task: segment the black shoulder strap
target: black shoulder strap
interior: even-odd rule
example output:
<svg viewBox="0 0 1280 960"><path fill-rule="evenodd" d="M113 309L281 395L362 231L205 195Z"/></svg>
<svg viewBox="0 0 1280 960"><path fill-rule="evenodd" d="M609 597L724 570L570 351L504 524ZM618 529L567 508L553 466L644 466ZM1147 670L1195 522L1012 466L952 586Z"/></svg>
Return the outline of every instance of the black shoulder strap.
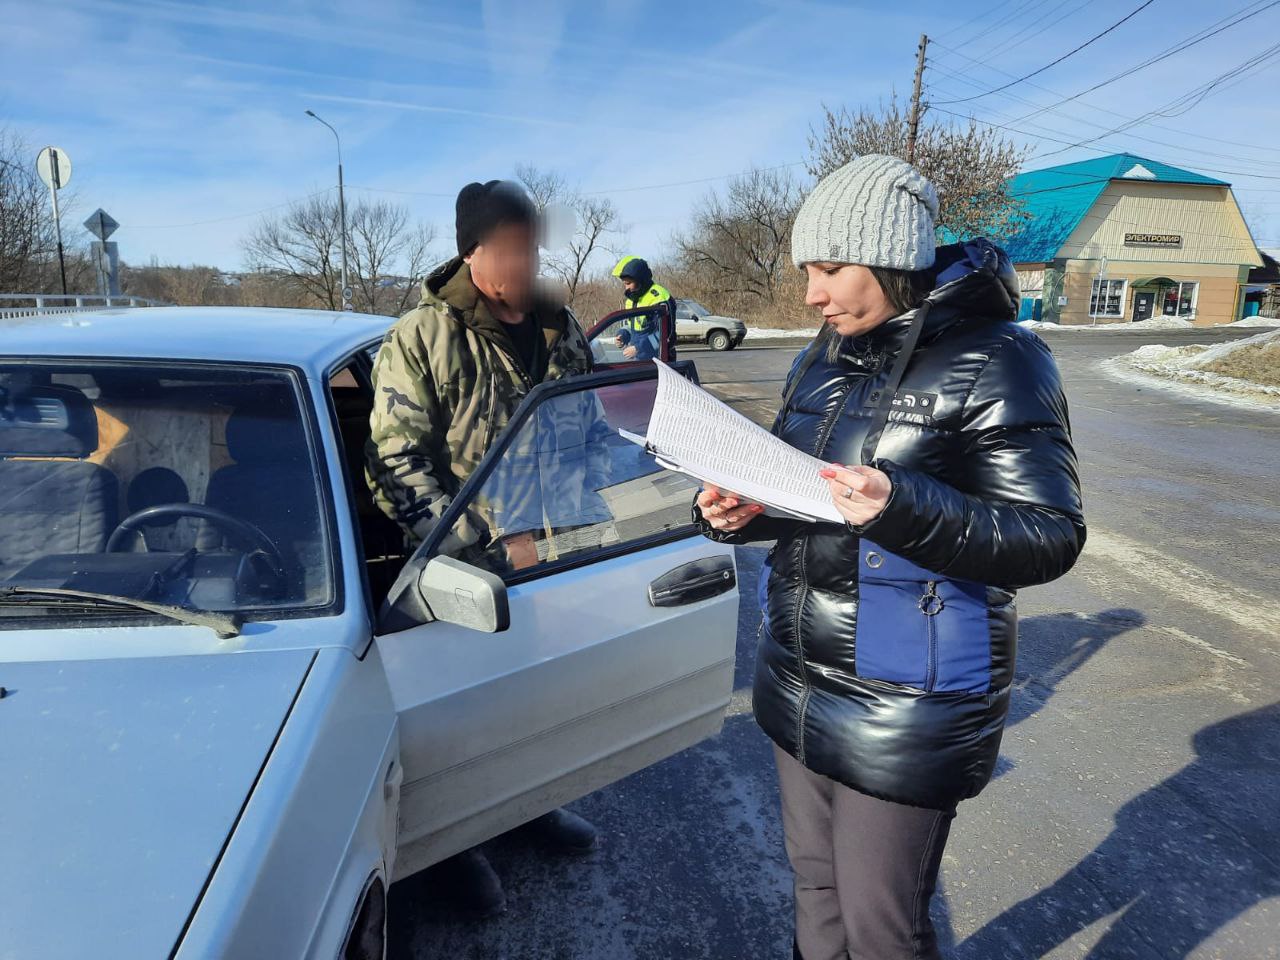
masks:
<svg viewBox="0 0 1280 960"><path fill-rule="evenodd" d="M823 330L816 336L811 344L806 350L799 365L787 384L783 393L780 411L780 416L785 412L800 383L811 366L826 349L826 343L831 333L831 328L824 324Z"/></svg>
<svg viewBox="0 0 1280 960"><path fill-rule="evenodd" d="M861 462L868 465L873 461L895 397L922 331L925 319L932 304L926 300L917 310L892 366L887 382L883 386L863 444Z"/></svg>

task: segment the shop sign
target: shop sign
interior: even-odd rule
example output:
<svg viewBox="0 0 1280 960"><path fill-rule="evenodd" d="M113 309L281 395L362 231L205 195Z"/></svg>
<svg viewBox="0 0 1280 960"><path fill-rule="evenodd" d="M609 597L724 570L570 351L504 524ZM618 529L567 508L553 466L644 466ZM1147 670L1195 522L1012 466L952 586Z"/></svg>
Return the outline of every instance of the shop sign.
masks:
<svg viewBox="0 0 1280 960"><path fill-rule="evenodd" d="M1124 245L1132 246L1180 247L1182 243L1182 236L1171 234L1127 233L1124 236Z"/></svg>

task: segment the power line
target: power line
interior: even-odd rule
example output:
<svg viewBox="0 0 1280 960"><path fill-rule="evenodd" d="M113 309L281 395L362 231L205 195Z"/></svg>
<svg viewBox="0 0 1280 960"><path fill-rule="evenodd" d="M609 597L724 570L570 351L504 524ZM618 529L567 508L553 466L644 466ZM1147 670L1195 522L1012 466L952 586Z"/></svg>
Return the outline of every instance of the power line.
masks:
<svg viewBox="0 0 1280 960"><path fill-rule="evenodd" d="M1014 94L1002 93L1006 98L1017 99L1037 109L1011 122L1022 122L1046 112L1054 111L1088 94L1191 47L1280 4L1280 0L1271 0L1258 9L1250 11L1249 5L1211 24L1158 54L1089 88L1071 96L1066 96L1042 85L1028 82L1029 86L1061 99L1055 104L1041 105ZM935 40L936 45L977 66L983 66L995 73L1012 78L1014 74L974 58ZM1176 130L1180 135L1227 145L1257 149L1257 144L1210 137L1184 130ZM1093 105L1089 108L1120 117L1126 116L1106 107ZM964 79L966 83L978 87L975 81ZM935 70L940 69L935 62Z"/></svg>
<svg viewBox="0 0 1280 960"><path fill-rule="evenodd" d="M652 184L580 191L583 196L598 196L663 189L727 180L743 175L746 171L737 172L701 178ZM437 197L451 198L456 195L431 192L394 190L386 188L353 186L348 185L348 189L412 196ZM768 172L805 165L806 161L799 160L765 167L753 168L761 172Z"/></svg>
<svg viewBox="0 0 1280 960"><path fill-rule="evenodd" d="M208 225L242 219L290 206L321 196L336 189L334 186L297 198L276 204L256 210L212 219L174 224L133 224L126 222L120 225L129 229L172 229Z"/></svg>
<svg viewBox="0 0 1280 960"><path fill-rule="evenodd" d="M962 40L957 38L956 43L971 44L981 39L988 40L1010 29L1017 30L1023 22L1034 22L1036 11L1049 0L1031 0L1031 2L1024 3L1015 11L1010 12L1001 23L994 24L988 28L975 30Z"/></svg>
<svg viewBox="0 0 1280 960"><path fill-rule="evenodd" d="M958 31L963 30L975 25L979 22L990 17L1003 8L1009 5L1014 0L1001 0L1003 1L972 18L942 33L941 36L950 36Z"/></svg>
<svg viewBox="0 0 1280 960"><path fill-rule="evenodd" d="M1113 31L1156 1L1154 0L1145 0L1138 7L1121 19L1064 55L1032 72L1001 86L981 94L966 98L948 101L942 101L943 105L969 102L996 93L1023 82L1059 64Z"/></svg>
<svg viewBox="0 0 1280 960"><path fill-rule="evenodd" d="M1084 0L1084 2L1076 2L1076 5L1061 16L1048 22L1036 29L1037 24L1033 22L1004 42L996 45L980 55L982 64L987 64L993 59L1012 49L1019 43L1025 45L1069 17L1079 14L1084 8L1090 6L1099 0ZM1055 13L1074 0L1066 0L1048 14Z"/></svg>
<svg viewBox="0 0 1280 960"><path fill-rule="evenodd" d="M1083 147L1100 156L1108 155L1108 151L1085 147L1085 143L1094 141L1074 142L1050 136L1031 132L1007 125L980 119L968 114L963 114L939 108L933 108L942 113L962 119L969 120L979 124L1020 134L1038 140L1045 140L1066 145L1063 150L1075 147ZM1204 171L1257 179L1280 180L1280 175L1270 175L1219 169L1208 167L1200 167ZM1049 154L1041 154L1036 157L1041 157Z"/></svg>
<svg viewBox="0 0 1280 960"><path fill-rule="evenodd" d="M1179 115L1199 104L1223 82L1240 76L1280 54L1280 44L1276 44L1232 67L1212 80L1178 97L1161 107L1147 112L1138 118L1104 133L1031 158L1037 159L1058 154L1075 146L1082 146L1142 124L1153 117ZM1243 174L1251 176L1266 177L1259 174ZM1179 114L1169 113L1178 109Z"/></svg>
<svg viewBox="0 0 1280 960"><path fill-rule="evenodd" d="M1244 14L1224 25L1219 25L1240 13L1230 15L1216 22L1198 33L1194 34L1157 55L1063 100L1056 104L1042 107L1034 113L1019 119L1020 121L1055 109L1148 67L1184 51L1280 4L1280 0L1273 0L1260 8ZM1206 33L1212 27L1218 27Z"/></svg>
<svg viewBox="0 0 1280 960"><path fill-rule="evenodd" d="M1222 160L1235 161L1261 165L1273 169L1277 164L1276 160L1257 160L1253 158L1240 156L1238 152L1227 153L1202 149L1179 143L1175 143L1140 134L1129 133L1132 138L1161 146ZM1064 113L1063 119L1105 131L1109 129L1105 124ZM935 67L935 72L939 72L971 86L980 87L978 83L946 69ZM1098 110L1127 121L1133 120L1136 118L1099 106ZM1034 102L1016 94L1007 92L1000 95L1033 106L1037 106ZM996 117L1010 124L1022 122L1026 118L1012 119L996 112ZM1055 133L1064 132L1045 127L1033 121L1035 128ZM1232 141L1222 140L1213 140L1207 137L1198 137L1216 143L1235 145ZM1167 129L1160 124L1150 124L1161 129Z"/></svg>

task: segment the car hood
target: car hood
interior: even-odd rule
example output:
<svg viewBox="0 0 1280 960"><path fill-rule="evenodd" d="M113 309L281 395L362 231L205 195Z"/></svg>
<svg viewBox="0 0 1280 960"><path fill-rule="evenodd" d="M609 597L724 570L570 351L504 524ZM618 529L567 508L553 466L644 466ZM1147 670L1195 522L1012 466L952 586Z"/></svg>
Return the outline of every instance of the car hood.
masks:
<svg viewBox="0 0 1280 960"><path fill-rule="evenodd" d="M717 315L708 315L701 318L703 322L718 322L733 327L745 328L744 322L739 319Z"/></svg>
<svg viewBox="0 0 1280 960"><path fill-rule="evenodd" d="M4 823L0 868L0 957L82 958L87 956L168 957L182 934L306 676L314 654L307 649L157 658L0 663L0 784L0 823Z"/></svg>

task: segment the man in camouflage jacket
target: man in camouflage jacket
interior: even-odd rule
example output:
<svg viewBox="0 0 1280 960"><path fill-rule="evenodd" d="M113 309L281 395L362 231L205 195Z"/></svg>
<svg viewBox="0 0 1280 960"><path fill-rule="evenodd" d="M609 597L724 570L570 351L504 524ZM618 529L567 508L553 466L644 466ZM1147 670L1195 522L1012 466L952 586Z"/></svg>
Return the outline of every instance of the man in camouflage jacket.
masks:
<svg viewBox="0 0 1280 960"><path fill-rule="evenodd" d="M457 255L423 281L420 304L395 323L386 336L374 366L375 401L366 456L366 475L378 506L416 542L425 540L524 398L540 382L588 372L592 365L588 342L570 311L537 294L536 212L524 192L514 185L493 181L464 186L457 201ZM539 562L536 544L541 526L591 526L609 519L597 491L608 483L607 453L601 433L608 428L593 394L587 393L547 404L486 486L486 496L448 531L440 552L471 557L501 542L504 563L520 568ZM491 916L506 908L501 883L478 847L455 856L437 867L448 874L445 884L473 916ZM555 810L521 827L557 850L587 853L596 846L595 828L569 811Z"/></svg>
<svg viewBox="0 0 1280 960"><path fill-rule="evenodd" d="M571 311L535 294L530 273L527 306L522 322L533 326L532 343L525 359L512 337L512 325L495 316L494 301L482 294L472 276L478 255L450 259L423 281L420 304L392 326L379 352L374 370L376 393L366 460L366 475L378 506L417 543L427 538L464 481L471 475L526 394L541 382L590 371L591 351ZM473 512L449 531L441 550L454 555L503 531L477 528L490 522Z"/></svg>

